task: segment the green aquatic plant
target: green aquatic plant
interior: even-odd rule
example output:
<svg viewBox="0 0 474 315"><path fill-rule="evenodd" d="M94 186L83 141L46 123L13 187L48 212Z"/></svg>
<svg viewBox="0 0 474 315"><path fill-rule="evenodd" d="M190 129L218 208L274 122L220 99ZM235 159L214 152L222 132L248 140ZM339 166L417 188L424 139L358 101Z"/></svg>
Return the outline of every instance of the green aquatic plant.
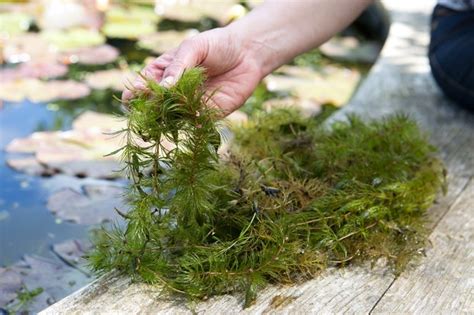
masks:
<svg viewBox="0 0 474 315"><path fill-rule="evenodd" d="M204 93L204 75L201 69L193 69L184 73L175 86L167 89L150 80L146 91L137 91L129 104L128 125L124 132L128 141L121 150L131 182L129 197L133 210L121 214L127 223L125 228L103 229L94 234L95 249L89 254L90 265L98 272L117 270L138 280L162 286L166 292L179 293L191 298L202 299L212 295L239 292L245 295L245 306L252 304L259 290L269 283L293 283L311 278L327 267L386 258L396 271L401 270L412 257L419 254L425 244L425 211L433 202L444 181L444 166L435 156L435 151L413 121L403 114L367 123L356 117L335 124L329 129L321 127L321 119L304 118L296 111L281 109L268 113L257 111L248 123L233 130L234 139L230 150L219 160L217 151L220 141L218 111L206 106L209 96Z"/></svg>
<svg viewBox="0 0 474 315"><path fill-rule="evenodd" d="M33 303L38 296L43 293L44 289L40 287L30 290L24 285L17 293L17 297L12 304L8 306L6 310L7 314L11 314L28 313L27 310L31 303Z"/></svg>

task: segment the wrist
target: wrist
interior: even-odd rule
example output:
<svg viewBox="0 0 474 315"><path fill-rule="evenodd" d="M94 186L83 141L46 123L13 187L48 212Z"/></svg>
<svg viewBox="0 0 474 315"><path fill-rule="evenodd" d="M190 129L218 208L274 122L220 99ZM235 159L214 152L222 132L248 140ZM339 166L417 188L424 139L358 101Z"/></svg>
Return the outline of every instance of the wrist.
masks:
<svg viewBox="0 0 474 315"><path fill-rule="evenodd" d="M301 32L298 32L294 25L285 21L280 18L283 9L281 3L277 2L276 5L270 2L268 5L264 4L255 9L243 18L232 23L226 27L230 33L240 44L242 50L248 59L254 60L260 69L262 74L262 78L264 77L282 65L290 61L296 56L306 50L307 43L302 36Z"/></svg>
<svg viewBox="0 0 474 315"><path fill-rule="evenodd" d="M276 58L277 54L275 50L268 44L265 36L261 36L254 27L253 32L249 21L237 21L231 24L226 27L229 34L238 44L238 46L241 52L241 61L252 64L259 69L260 77L259 79L262 79L268 74L280 66Z"/></svg>

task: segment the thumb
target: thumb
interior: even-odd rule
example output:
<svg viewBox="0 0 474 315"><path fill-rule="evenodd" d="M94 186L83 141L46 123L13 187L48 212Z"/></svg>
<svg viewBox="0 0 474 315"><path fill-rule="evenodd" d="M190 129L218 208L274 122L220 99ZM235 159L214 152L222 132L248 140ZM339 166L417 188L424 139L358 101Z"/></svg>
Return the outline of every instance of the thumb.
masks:
<svg viewBox="0 0 474 315"><path fill-rule="evenodd" d="M174 85L178 80L186 69L192 68L200 64L204 60L205 52L204 45L200 44L199 40L193 38L184 41L179 47L172 61L164 70L161 82L159 83L163 86L168 87Z"/></svg>

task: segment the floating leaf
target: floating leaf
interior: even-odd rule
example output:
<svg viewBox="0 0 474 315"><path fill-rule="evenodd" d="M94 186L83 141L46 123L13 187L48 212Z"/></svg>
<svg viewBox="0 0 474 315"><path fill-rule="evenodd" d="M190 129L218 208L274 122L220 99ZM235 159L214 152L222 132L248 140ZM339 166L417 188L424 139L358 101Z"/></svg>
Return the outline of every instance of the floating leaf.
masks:
<svg viewBox="0 0 474 315"><path fill-rule="evenodd" d="M107 23L141 23L145 22L152 23L156 23L159 21L159 17L152 8L149 8L137 6L128 6L126 7L114 6L106 11L105 19Z"/></svg>
<svg viewBox="0 0 474 315"><path fill-rule="evenodd" d="M28 99L33 102L44 102L63 99L66 100L78 99L86 96L90 94L90 90L88 86L76 81L68 80L42 81L35 79L21 79L3 82L0 87L0 99L13 102L18 102L24 99Z"/></svg>
<svg viewBox="0 0 474 315"><path fill-rule="evenodd" d="M52 62L56 60L56 53L54 48L42 37L37 33L26 33L10 38L4 42L3 52L3 56L6 62L13 63L24 62L32 60L40 60L43 62Z"/></svg>
<svg viewBox="0 0 474 315"><path fill-rule="evenodd" d="M210 1L204 0L192 0L194 1L184 2L177 1L169 3L164 2L157 6L157 11L163 18L185 22L197 22L206 17L207 17L217 20L222 25L227 23L233 19L240 16L245 13L245 9L239 5L239 1L233 0Z"/></svg>
<svg viewBox="0 0 474 315"><path fill-rule="evenodd" d="M103 26L102 31L107 37L114 38L120 38L135 39L144 34L150 34L156 31L156 25L148 23L138 23L140 24L132 23L127 23L121 22L123 23L107 23Z"/></svg>
<svg viewBox="0 0 474 315"><path fill-rule="evenodd" d="M137 76L136 73L129 70L112 69L108 70L98 71L88 74L85 78L85 81L89 87L100 90L105 89L112 89L118 91L123 91L127 85L134 81Z"/></svg>
<svg viewBox="0 0 474 315"><path fill-rule="evenodd" d="M115 38L120 38L135 39L142 35L152 33L156 31L159 16L150 8L135 6L121 7L117 5L106 11L105 22L102 28L102 32L108 37Z"/></svg>
<svg viewBox="0 0 474 315"><path fill-rule="evenodd" d="M68 70L67 66L60 64L56 62L51 62L29 61L30 62L23 63L16 67L12 68L0 69L0 82L4 82L8 81L17 80L24 78L35 78L48 79L57 77L62 76L66 74Z"/></svg>
<svg viewBox="0 0 474 315"><path fill-rule="evenodd" d="M17 292L22 288L23 284L20 275L14 271L8 268L0 268L0 308L4 308L9 302L14 300L17 296Z"/></svg>
<svg viewBox="0 0 474 315"><path fill-rule="evenodd" d="M77 63L87 65L98 65L105 64L113 62L118 58L119 54L118 49L112 46L108 45L100 45L100 46L81 48L64 52L60 57L63 62L68 63Z"/></svg>
<svg viewBox="0 0 474 315"><path fill-rule="evenodd" d="M91 47L105 43L105 37L97 31L77 28L78 29L47 31L42 32L41 35L47 42L56 47L60 51L62 51L87 47Z"/></svg>
<svg viewBox="0 0 474 315"><path fill-rule="evenodd" d="M139 48L147 49L153 51L154 53L161 54L171 49L178 47L180 43L184 40L197 34L199 31L192 29L185 31L173 31L175 30L167 31L157 32L139 37L139 40L137 44Z"/></svg>
<svg viewBox="0 0 474 315"><path fill-rule="evenodd" d="M107 221L111 221L117 218L116 208L123 212L127 212L128 208L123 199L124 189L116 186L98 185L87 185L83 187L83 192L79 192L71 189L64 189L57 192L50 196L47 203L47 208L60 219L70 221L81 224L99 224Z"/></svg>
<svg viewBox="0 0 474 315"><path fill-rule="evenodd" d="M62 30L78 27L97 28L101 21L99 10L94 10L99 8L99 2L95 2L81 1L56 1L45 1L41 2L41 10L37 20L37 26L44 31L45 30Z"/></svg>
<svg viewBox="0 0 474 315"><path fill-rule="evenodd" d="M32 299L26 308L32 313L36 313L56 302L87 284L91 280L83 273L62 263L37 256L25 256L22 260L9 268L17 274L21 279L25 287L29 290L41 289L40 294Z"/></svg>
<svg viewBox="0 0 474 315"><path fill-rule="evenodd" d="M15 170L20 171L29 175L49 176L54 174L55 172L54 170L50 170L46 167L40 164L36 158L32 157L28 158L13 158L6 161L7 166L8 166Z"/></svg>
<svg viewBox="0 0 474 315"><path fill-rule="evenodd" d="M125 118L116 117L116 116L108 114L94 112L92 111L85 111L73 121L72 126L73 130L83 130L81 131L94 130L98 131L104 134L108 133L112 133L126 127Z"/></svg>
<svg viewBox="0 0 474 315"><path fill-rule="evenodd" d="M72 267L76 268L87 274L89 274L86 267L87 261L83 257L91 248L91 243L78 240L67 240L60 243L52 245L53 252L61 258L64 262Z"/></svg>
<svg viewBox="0 0 474 315"><path fill-rule="evenodd" d="M36 132L28 137L24 138L17 138L13 140L7 145L6 150L7 152L18 153L33 153L39 150L43 147L61 145L59 136L57 135L61 132L49 131L43 132Z"/></svg>
<svg viewBox="0 0 474 315"><path fill-rule="evenodd" d="M32 19L31 17L23 13L11 12L6 12L4 13L0 13L0 37L4 37L8 38L10 36L22 33L27 31L30 26Z"/></svg>
<svg viewBox="0 0 474 315"><path fill-rule="evenodd" d="M112 115L89 112L84 112L73 123L73 130L68 131L36 132L25 138L18 138L11 141L6 147L6 151L10 153L29 153L35 155L21 158L7 158L7 164L14 169L37 175L53 175L57 173L63 173L81 177L88 176L100 178L115 178L121 175L115 171L122 168L119 162L119 158L115 156L104 156L121 146L122 139L109 134L126 127L125 122Z"/></svg>
<svg viewBox="0 0 474 315"><path fill-rule="evenodd" d="M113 115L90 112L84 112L73 123L73 129L68 131L36 132L27 137L12 140L6 147L7 153L29 153L35 156L28 156L7 158L7 164L14 169L30 174L49 176L62 173L79 177L88 177L112 179L123 175L119 172L123 167L117 154L109 154L123 146L123 137L113 134L126 127L126 122ZM170 149L174 146L169 142L163 140L163 146ZM141 139L135 139L137 144L143 146L148 145Z"/></svg>

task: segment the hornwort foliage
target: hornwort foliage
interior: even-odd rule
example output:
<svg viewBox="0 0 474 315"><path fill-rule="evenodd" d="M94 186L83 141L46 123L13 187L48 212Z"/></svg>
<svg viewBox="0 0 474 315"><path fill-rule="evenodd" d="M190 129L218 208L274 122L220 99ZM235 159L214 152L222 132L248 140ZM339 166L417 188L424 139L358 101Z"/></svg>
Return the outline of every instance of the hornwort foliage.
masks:
<svg viewBox="0 0 474 315"><path fill-rule="evenodd" d="M282 109L268 113L257 112L247 124L234 130L235 138L227 158L219 160L217 150L220 144L217 111L206 106L203 70L196 68L186 72L174 87L164 88L152 81L148 81L148 91L136 91L128 112L127 142L121 150L131 184L129 196L133 210L123 215L127 223L126 228L103 229L94 235L95 249L89 255L90 265L98 272L117 270L138 280L162 286L168 292L180 293L192 298L201 299L217 294L240 292L245 295L246 306L251 304L259 290L269 283L293 283L313 277L326 267L386 258L396 271L400 271L414 255L419 254L425 244L425 211L433 202L444 181L444 166L434 155L434 150L414 122L402 114L367 123L356 117L351 117L348 122L336 123L328 132L316 119L304 118L294 111Z"/></svg>

